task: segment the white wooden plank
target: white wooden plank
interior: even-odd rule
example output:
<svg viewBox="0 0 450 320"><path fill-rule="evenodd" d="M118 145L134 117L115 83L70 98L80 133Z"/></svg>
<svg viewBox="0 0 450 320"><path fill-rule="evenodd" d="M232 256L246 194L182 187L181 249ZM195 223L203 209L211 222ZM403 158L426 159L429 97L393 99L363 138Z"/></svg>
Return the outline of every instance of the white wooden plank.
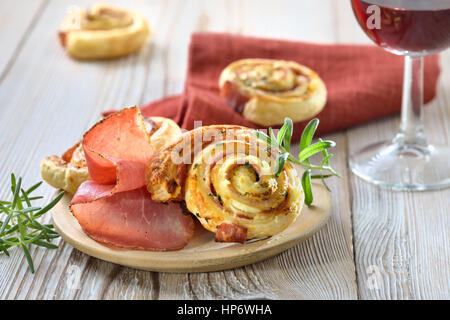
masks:
<svg viewBox="0 0 450 320"><path fill-rule="evenodd" d="M0 81L2 80L14 62L17 54L19 53L29 34L42 12L46 6L46 0L27 2L23 1L19 2L12 0L4 0L0 2Z"/></svg>
<svg viewBox="0 0 450 320"><path fill-rule="evenodd" d="M407 192L394 192L378 189L351 175L351 181L353 192L353 222L355 253L355 260L357 268L359 295L364 299L449 299L450 295L449 271L450 267L450 233L449 202L450 190L411 193ZM448 95L450 88L450 55L448 51L441 54L442 73L440 79L437 98L425 108L425 131L430 141L449 145L449 116L448 107L450 103ZM366 145L380 140L392 138L398 129L398 115L373 122L347 131L349 151L353 152ZM341 41L367 43L369 41L353 18L349 2L339 2L339 32Z"/></svg>

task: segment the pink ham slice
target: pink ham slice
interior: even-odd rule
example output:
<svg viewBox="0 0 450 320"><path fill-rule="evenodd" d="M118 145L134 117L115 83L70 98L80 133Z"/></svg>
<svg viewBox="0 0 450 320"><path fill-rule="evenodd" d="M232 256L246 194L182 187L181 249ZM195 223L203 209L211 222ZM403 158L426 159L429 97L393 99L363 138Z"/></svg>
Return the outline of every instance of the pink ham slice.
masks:
<svg viewBox="0 0 450 320"><path fill-rule="evenodd" d="M83 136L83 146L90 175L93 179L83 183L78 189L71 202L71 211L78 221L84 232L97 241L119 247L159 251L181 249L187 244L194 232L194 222L191 216L184 214L178 203L164 204L153 202L145 187L145 166L154 152L151 146L139 109L133 107L112 115L97 124Z"/></svg>
<svg viewBox="0 0 450 320"><path fill-rule="evenodd" d="M85 201L104 192L103 185L94 185L90 180L81 185L76 195L73 199L71 207L73 213L82 227L85 233L95 240L104 243L121 247L148 250L175 250L183 248L188 242L193 234L194 223L191 217L183 213L178 203L165 204L153 202L145 187L138 189L118 193L97 200L79 203L80 197ZM114 186L109 186L110 192ZM99 187L98 193L94 190Z"/></svg>
<svg viewBox="0 0 450 320"><path fill-rule="evenodd" d="M116 183L117 187L116 191L125 191L135 189L145 184L145 166L155 150L151 147L150 140L145 127L141 113L137 107L124 109L120 112L113 114L94 125L83 137L83 147L90 175L94 181L104 184Z"/></svg>

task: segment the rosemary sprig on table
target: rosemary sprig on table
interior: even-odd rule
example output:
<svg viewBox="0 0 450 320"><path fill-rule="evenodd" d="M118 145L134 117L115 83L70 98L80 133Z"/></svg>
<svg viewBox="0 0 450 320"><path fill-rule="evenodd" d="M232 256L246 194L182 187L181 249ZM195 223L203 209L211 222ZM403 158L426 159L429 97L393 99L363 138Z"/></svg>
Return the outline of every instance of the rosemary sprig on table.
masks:
<svg viewBox="0 0 450 320"><path fill-rule="evenodd" d="M341 177L331 166L330 159L333 155L326 150L335 146L335 142L330 140L323 140L319 138L317 142L312 144L313 137L319 123L317 118L311 120L305 128L300 139L300 152L296 158L290 154L290 148L293 129L293 123L290 118L286 118L276 137L272 128L269 128L269 136L260 131L255 130L254 133L258 138L270 145L265 149L269 150L273 148L278 148L281 152L277 157L276 177L278 177L282 171L286 161L289 161L305 168L301 181L302 186L305 196L305 204L309 206L313 203L313 196L311 186L311 179L321 179L328 190L330 190L326 184L324 179L334 176ZM311 163L309 158L318 153L322 153L322 159L319 165ZM313 169L320 172L317 174L312 174Z"/></svg>
<svg viewBox="0 0 450 320"><path fill-rule="evenodd" d="M31 193L37 189L42 183L42 181L35 184L26 190L22 189L22 178L16 179L15 175L11 173L11 183L12 201L0 201L0 253L3 253L9 257L8 249L15 246L19 246L22 250L27 260L31 272L34 273L34 265L29 250L31 244L51 249L55 249L59 247L51 242L51 240L59 237L52 224L42 224L36 221L57 204L65 192L63 191L54 199L50 203L43 207L32 206L32 201L42 199L42 196L31 196Z"/></svg>

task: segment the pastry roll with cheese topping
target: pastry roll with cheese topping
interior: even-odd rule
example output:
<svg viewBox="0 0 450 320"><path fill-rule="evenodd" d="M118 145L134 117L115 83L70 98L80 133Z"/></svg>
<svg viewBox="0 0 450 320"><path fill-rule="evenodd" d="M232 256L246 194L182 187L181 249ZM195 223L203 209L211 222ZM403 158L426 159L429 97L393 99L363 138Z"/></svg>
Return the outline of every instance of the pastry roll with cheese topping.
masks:
<svg viewBox="0 0 450 320"><path fill-rule="evenodd" d="M159 150L158 154L151 159L146 171L147 188L155 201L185 200L187 209L196 216L204 228L214 233L217 241L226 242L238 242L275 235L281 232L294 222L300 212L304 202L304 197L297 171L290 163L286 163L280 175L275 176L278 151L274 149L268 151L266 143L256 138L251 129L238 126L209 126L196 129L186 133L175 143Z"/></svg>
<svg viewBox="0 0 450 320"><path fill-rule="evenodd" d="M81 9L71 11L60 26L59 37L62 45L71 57L78 59L103 59L124 56L136 51L141 48L146 41L151 32L145 19L137 13L122 9L109 5L100 4L94 6L88 10Z"/></svg>
<svg viewBox="0 0 450 320"><path fill-rule="evenodd" d="M321 111L325 105L327 96L325 84L315 72L307 67L291 61L264 59L244 59L233 62L222 71L219 82L220 91L221 95L232 109L239 113L252 122L259 125L266 126L281 125L287 116L295 122L310 119Z"/></svg>
<svg viewBox="0 0 450 320"><path fill-rule="evenodd" d="M55 188L62 189L74 195L79 186L85 181L90 179L87 165L82 143L80 142L68 150L60 157L55 155L47 157L41 161L40 169L43 180ZM144 118L143 122L149 135L152 147L156 150L174 142L181 136L181 130L177 124L170 119L159 117L152 117L148 118Z"/></svg>

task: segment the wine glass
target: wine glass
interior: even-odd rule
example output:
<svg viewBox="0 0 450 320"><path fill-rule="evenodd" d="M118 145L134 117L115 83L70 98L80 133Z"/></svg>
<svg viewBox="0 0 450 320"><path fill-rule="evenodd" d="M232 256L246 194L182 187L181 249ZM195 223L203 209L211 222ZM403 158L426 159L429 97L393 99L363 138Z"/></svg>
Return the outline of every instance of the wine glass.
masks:
<svg viewBox="0 0 450 320"><path fill-rule="evenodd" d="M365 32L375 43L391 53L405 56L401 119L399 131L392 140L380 142L367 146L351 155L349 162L351 170L359 177L369 182L396 190L423 190L443 188L450 186L450 147L445 145L433 145L428 142L423 132L422 112L423 102L423 57L444 50L450 46L450 0L351 0L353 11L360 25Z"/></svg>

